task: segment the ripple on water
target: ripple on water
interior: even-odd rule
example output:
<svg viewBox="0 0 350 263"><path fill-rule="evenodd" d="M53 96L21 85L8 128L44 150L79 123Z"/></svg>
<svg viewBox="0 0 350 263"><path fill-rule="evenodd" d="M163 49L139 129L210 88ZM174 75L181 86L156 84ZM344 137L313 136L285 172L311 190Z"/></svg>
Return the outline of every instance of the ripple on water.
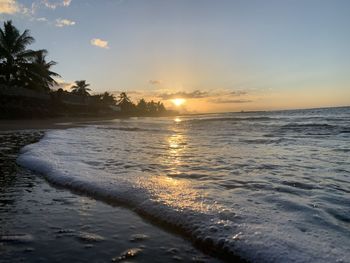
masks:
<svg viewBox="0 0 350 263"><path fill-rule="evenodd" d="M92 195L122 202L139 212L182 231L201 244L211 246L230 253L237 253L247 259L277 262L311 262L313 258L321 262L336 261L350 256L347 245L350 239L347 228L350 213L348 195L350 187L348 172L350 170L346 147L349 142L346 133L344 121L338 120L350 118L350 108L342 109L264 113L230 114L196 117L186 117L186 121L174 124L174 120L162 120L161 124L153 119L125 121L99 129L92 127L50 132L38 145L27 147L19 162L47 175L49 179L66 186ZM330 243L337 245L337 251L325 253ZM148 128L165 130L167 132L150 132ZM96 164L104 167L99 170Z"/></svg>
<svg viewBox="0 0 350 263"><path fill-rule="evenodd" d="M33 240L34 242L34 237L32 235L28 234L10 234L6 235L0 236L0 242L13 243L31 243Z"/></svg>
<svg viewBox="0 0 350 263"><path fill-rule="evenodd" d="M81 233L78 233L77 237L80 241L85 242L100 242L105 240L105 238L97 234L84 232L79 232Z"/></svg>

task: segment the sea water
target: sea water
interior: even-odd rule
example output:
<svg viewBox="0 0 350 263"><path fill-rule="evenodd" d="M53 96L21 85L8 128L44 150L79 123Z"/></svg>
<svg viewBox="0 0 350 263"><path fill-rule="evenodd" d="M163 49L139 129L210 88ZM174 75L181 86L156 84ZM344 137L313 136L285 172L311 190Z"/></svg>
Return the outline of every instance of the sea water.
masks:
<svg viewBox="0 0 350 263"><path fill-rule="evenodd" d="M49 131L40 142L24 147L18 160L19 164L45 175L47 179L62 186L82 192L94 197L123 204L157 222L162 222L177 229L195 241L214 247L217 253L228 252L253 262L350 262L350 107L338 108L269 112L229 113L157 118L133 118L93 124L84 127Z"/></svg>

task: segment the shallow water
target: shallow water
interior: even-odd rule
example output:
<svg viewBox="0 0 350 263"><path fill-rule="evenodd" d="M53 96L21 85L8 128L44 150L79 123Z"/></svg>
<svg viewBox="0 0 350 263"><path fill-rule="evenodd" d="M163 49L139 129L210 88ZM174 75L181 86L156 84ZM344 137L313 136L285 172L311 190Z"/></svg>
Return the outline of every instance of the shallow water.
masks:
<svg viewBox="0 0 350 263"><path fill-rule="evenodd" d="M175 118L135 118L78 128L48 132L39 143L25 147L18 161L22 165L46 175L48 179L63 186L87 193L91 196L122 203L153 219L175 227L204 246L215 247L218 253L232 253L252 262L349 262L350 254L350 177L350 108L335 108L331 109L247 113L234 113L188 116Z"/></svg>
<svg viewBox="0 0 350 263"><path fill-rule="evenodd" d="M202 253L181 237L175 234L170 233L150 224L131 211L124 208L112 206L86 196L73 193L64 188L51 187L40 175L32 173L15 165L15 161L19 148L28 143L33 142L40 137L40 133L27 131L14 133L0 134L0 263L27 262L177 262L221 262L216 259Z"/></svg>

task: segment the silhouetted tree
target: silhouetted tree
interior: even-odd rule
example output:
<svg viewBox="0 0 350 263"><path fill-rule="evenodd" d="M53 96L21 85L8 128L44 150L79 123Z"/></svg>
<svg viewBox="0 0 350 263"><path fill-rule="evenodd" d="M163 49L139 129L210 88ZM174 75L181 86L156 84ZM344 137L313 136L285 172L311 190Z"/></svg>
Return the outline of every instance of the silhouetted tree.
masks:
<svg viewBox="0 0 350 263"><path fill-rule="evenodd" d="M104 92L101 97L101 102L102 100L103 104L108 105L116 105L116 99L114 95L108 92Z"/></svg>
<svg viewBox="0 0 350 263"><path fill-rule="evenodd" d="M126 113L130 113L134 111L135 107L135 106L131 101L130 99L125 92L123 92L119 95L118 102L118 106L120 106L122 112Z"/></svg>
<svg viewBox="0 0 350 263"><path fill-rule="evenodd" d="M51 85L56 84L52 77L59 75L51 71L50 68L57 63L54 62L46 62L45 57L48 51L42 50L34 51L26 47L34 42L34 38L30 35L28 30L26 30L21 34L17 28L12 25L12 21L5 21L2 28L0 28L0 82L7 84L8 86L12 86L16 85L34 89L47 90Z"/></svg>
<svg viewBox="0 0 350 263"><path fill-rule="evenodd" d="M159 101L157 103L157 112L162 113L166 112L166 109L163 103Z"/></svg>
<svg viewBox="0 0 350 263"><path fill-rule="evenodd" d="M60 75L50 70L52 66L56 65L57 63L53 61L47 62L46 59L47 51L43 50L42 52L37 52L32 62L33 63L28 63L26 67L27 71L24 77L25 86L29 87L29 88L38 90L42 89L46 90L50 90L50 86L51 87L58 84L53 77L60 77Z"/></svg>
<svg viewBox="0 0 350 263"><path fill-rule="evenodd" d="M90 91L92 90L86 87L90 86L90 84L87 84L85 80L78 80L80 81L75 81L75 85L71 87L72 91L72 93L78 95L86 97L86 96L90 96L89 90Z"/></svg>
<svg viewBox="0 0 350 263"><path fill-rule="evenodd" d="M136 107L138 112L141 114L146 114L148 111L147 103L142 97L138 103Z"/></svg>
<svg viewBox="0 0 350 263"><path fill-rule="evenodd" d="M152 99L151 101L147 103L147 106L149 113L154 114L157 112L157 105Z"/></svg>

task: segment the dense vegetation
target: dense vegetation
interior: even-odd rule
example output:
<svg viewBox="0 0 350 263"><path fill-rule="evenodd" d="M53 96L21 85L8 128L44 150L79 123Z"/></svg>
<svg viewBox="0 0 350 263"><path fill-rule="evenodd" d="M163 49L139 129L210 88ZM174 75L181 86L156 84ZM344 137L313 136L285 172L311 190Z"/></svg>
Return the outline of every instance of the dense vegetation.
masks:
<svg viewBox="0 0 350 263"><path fill-rule="evenodd" d="M12 23L12 21L5 21L2 28L0 28L0 118L54 117L61 116L105 116L106 114L118 116L159 116L174 113L166 110L162 102L146 101L142 98L137 104L133 103L125 92L121 93L118 98L108 92L95 95L90 94L91 90L85 80L80 80L75 82L70 91L66 91L60 88L54 92L53 88L58 86L55 78L60 77L59 73L55 73L52 69L57 63L53 61L47 61L46 57L48 53L45 49L37 50L33 50L28 48L35 40L26 29L22 34Z"/></svg>

